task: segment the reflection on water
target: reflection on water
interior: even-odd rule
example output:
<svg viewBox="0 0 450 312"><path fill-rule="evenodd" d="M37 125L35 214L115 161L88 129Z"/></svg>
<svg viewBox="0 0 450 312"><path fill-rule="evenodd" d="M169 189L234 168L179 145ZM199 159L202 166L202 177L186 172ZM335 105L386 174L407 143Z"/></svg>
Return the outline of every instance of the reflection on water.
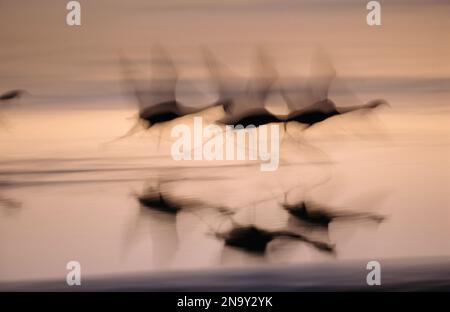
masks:
<svg viewBox="0 0 450 312"><path fill-rule="evenodd" d="M330 156L330 161L313 161L314 154L300 154L294 142L282 142L282 160L276 172L261 172L257 161L191 161L173 162L168 153L170 145L167 141L157 151L153 147L156 141L151 134L134 138L103 148L98 144L103 138L87 139L73 151L71 142L76 142L77 130L60 139L56 132L50 139L45 137L30 152L28 137L33 131L18 124L14 132L1 134L7 148L1 163L2 198L21 203L22 208L13 208L2 202L2 217L0 221L1 274L3 280L56 277L65 275L64 263L71 259L77 259L82 263L85 274L92 275L164 269L199 268L222 266L245 266L257 263L271 264L339 261L354 259L378 259L448 255L448 214L445 188L449 178L445 160L449 152L445 116L433 115L432 123L404 133L420 115L411 111L399 114L395 110L376 114L389 137L374 135L370 123L360 124L349 116L342 120L335 120L305 135ZM310 244L281 237L273 239L265 249L264 256L228 246L213 234L232 231L233 223L272 232L285 231L299 234L311 241L332 244L335 249L335 256L327 255ZM283 206L300 204L304 202L309 210L309 203L325 205L328 216L353 216L363 219L328 223L327 227L294 217ZM159 186L166 200L183 208L177 213L156 211L139 203L136 197ZM42 114L37 121L32 114L19 117L37 126L55 129L55 124L66 119L68 127L75 127L77 112L89 124L88 115L75 111L60 113L58 120L54 120L54 113ZM121 112L111 112L107 121L118 120L112 134L122 132L128 125ZM378 215L387 217L382 223L364 220ZM12 122L17 118L12 110L9 117ZM355 129L367 139L353 135ZM308 209L301 217L310 218ZM7 145L10 138L16 144ZM35 270L37 261L41 270Z"/></svg>

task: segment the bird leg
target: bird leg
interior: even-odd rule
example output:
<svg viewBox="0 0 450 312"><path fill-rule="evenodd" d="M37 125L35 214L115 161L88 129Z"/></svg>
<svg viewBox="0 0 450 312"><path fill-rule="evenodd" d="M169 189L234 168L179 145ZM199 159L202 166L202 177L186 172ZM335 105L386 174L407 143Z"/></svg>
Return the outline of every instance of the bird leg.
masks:
<svg viewBox="0 0 450 312"><path fill-rule="evenodd" d="M339 212L341 213L336 213L333 218L339 219L352 220L365 219L380 223L384 221L385 217L381 215L371 213L367 212Z"/></svg>
<svg viewBox="0 0 450 312"><path fill-rule="evenodd" d="M133 135L142 129L141 121L138 119L134 125L123 135L117 138L110 141L103 143L105 144L109 144L114 143L118 141Z"/></svg>
<svg viewBox="0 0 450 312"><path fill-rule="evenodd" d="M159 127L158 138L157 149L159 152L160 145L161 143L162 129L163 128Z"/></svg>

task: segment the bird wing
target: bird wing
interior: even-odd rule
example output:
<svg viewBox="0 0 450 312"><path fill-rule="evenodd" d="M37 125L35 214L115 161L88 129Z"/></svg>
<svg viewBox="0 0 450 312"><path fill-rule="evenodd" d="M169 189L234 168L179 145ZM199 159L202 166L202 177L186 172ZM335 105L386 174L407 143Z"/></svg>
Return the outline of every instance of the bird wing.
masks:
<svg viewBox="0 0 450 312"><path fill-rule="evenodd" d="M260 48L257 51L257 56L253 73L253 77L249 79L243 92L238 93L233 99L233 108L226 118L228 120L234 120L234 121L256 114L263 114L268 113L265 107L265 103L278 77L278 74L271 59L265 51Z"/></svg>
<svg viewBox="0 0 450 312"><path fill-rule="evenodd" d="M11 90L4 93L0 95L0 100L10 100L18 98L20 98L23 94L28 93L24 90L20 89L14 89L16 90Z"/></svg>
<svg viewBox="0 0 450 312"><path fill-rule="evenodd" d="M224 65L219 62L211 51L203 46L202 51L202 55L205 63L207 67L211 78L218 94L219 98L218 102L221 103L234 100L240 93L237 87L233 82L241 80L242 78L232 72ZM231 112L234 108L234 105L232 103L230 109Z"/></svg>
<svg viewBox="0 0 450 312"><path fill-rule="evenodd" d="M166 102L176 101L176 87L178 80L178 74L175 65L167 51L161 46L157 45L153 47L152 52L151 66L152 76L150 83L149 90L153 92L151 101L159 103Z"/></svg>
<svg viewBox="0 0 450 312"><path fill-rule="evenodd" d="M254 67L253 77L248 81L247 88L247 100L248 102L245 108L264 107L266 101L271 91L271 90L278 78L278 73L276 69L275 65L272 59L262 47L257 49L256 60Z"/></svg>
<svg viewBox="0 0 450 312"><path fill-rule="evenodd" d="M159 46L155 46L152 50L151 68L152 72L152 77L148 84L143 85L143 83L135 78L136 71L133 69L129 60L122 56L120 60L121 61L122 73L127 84L131 89L138 102L139 110L142 111L158 104L163 103L171 103L176 102L176 97L175 92L178 76L174 65L171 59L164 49Z"/></svg>
<svg viewBox="0 0 450 312"><path fill-rule="evenodd" d="M273 85L278 77L278 74L272 61L264 50L258 48L254 71L253 78L249 79L245 87L241 88L232 83L239 81L243 79L228 70L216 60L211 51L207 49L203 49L203 56L212 78L217 87L216 87L219 94L219 101L232 101L228 111L229 118L243 115L247 111L263 107L266 100Z"/></svg>
<svg viewBox="0 0 450 312"><path fill-rule="evenodd" d="M332 83L336 76L336 72L331 61L329 57L324 50L318 48L316 52L313 55L311 60L310 71L311 69L309 84L313 98L314 102L319 102L328 99L329 91Z"/></svg>
<svg viewBox="0 0 450 312"><path fill-rule="evenodd" d="M199 89L195 83L187 79L180 79L177 85L176 95L177 99L182 99L182 103L177 101L177 110L179 115L182 116L189 114L199 113L216 105L211 104L211 100L203 91Z"/></svg>
<svg viewBox="0 0 450 312"><path fill-rule="evenodd" d="M304 78L302 79L296 79L295 83L295 87L288 88L284 87L280 89L281 94L290 112L294 112L305 108L314 103L314 98L311 90L309 81Z"/></svg>
<svg viewBox="0 0 450 312"><path fill-rule="evenodd" d="M124 56L122 54L120 57L120 62L122 75L127 87L131 89L138 102L139 107L143 107L145 104L145 98L143 93L139 87L138 82L135 78L135 72L131 65L131 61Z"/></svg>
<svg viewBox="0 0 450 312"><path fill-rule="evenodd" d="M310 75L308 79L302 79L298 81L296 87L291 89L282 88L281 93L290 111L290 116L296 115L312 111L325 111L330 109L328 101L327 102L330 87L335 78L336 74L331 61L325 52L318 48L314 53L311 59L310 70Z"/></svg>

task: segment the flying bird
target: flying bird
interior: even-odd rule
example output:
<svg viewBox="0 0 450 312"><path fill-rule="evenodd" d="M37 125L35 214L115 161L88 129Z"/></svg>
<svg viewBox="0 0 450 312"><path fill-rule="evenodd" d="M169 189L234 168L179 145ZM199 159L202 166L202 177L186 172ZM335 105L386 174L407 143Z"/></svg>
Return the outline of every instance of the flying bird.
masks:
<svg viewBox="0 0 450 312"><path fill-rule="evenodd" d="M240 97L244 92L240 86L236 85L236 81L240 81L242 78L232 72L224 65L218 61L209 48L203 47L201 51L205 65L208 69L211 79L218 95L218 98L213 105L217 106L221 106L226 114L232 114L236 106L236 98Z"/></svg>
<svg viewBox="0 0 450 312"><path fill-rule="evenodd" d="M121 139L132 135L141 129L149 129L158 124L163 124L183 116L199 112L205 108L195 108L183 105L176 98L176 87L178 79L178 74L174 64L171 58L165 50L160 46L155 46L152 51L153 52L151 61L152 73L152 79L147 83L145 88L142 88L135 79L129 61L122 57L121 62L124 76L127 83L131 88L138 103L138 119L134 126L124 135L118 138Z"/></svg>
<svg viewBox="0 0 450 312"><path fill-rule="evenodd" d="M383 105L389 105L387 101L382 99L371 100L367 104L345 107L337 107L335 103L329 98L329 90L336 77L336 72L328 56L322 50L318 50L313 56L311 63L311 77L305 82L299 86L295 95L290 94L285 90L281 90L282 95L291 112L285 118L285 122L295 121L304 124L308 127L326 120L331 117L359 110L367 111Z"/></svg>
<svg viewBox="0 0 450 312"><path fill-rule="evenodd" d="M4 93L0 95L0 101L7 101L20 98L21 97L28 92L24 91L26 90L19 89L15 89L17 90L11 90Z"/></svg>
<svg viewBox="0 0 450 312"><path fill-rule="evenodd" d="M266 52L261 47L257 51L255 68L252 78L247 81L246 88L235 90L230 82L230 77L237 76L229 73L225 73L225 69L215 59L209 50L204 50L204 56L206 63L219 94L219 99L216 104L222 105L226 115L215 123L235 126L240 125L244 127L251 125L258 126L272 122L280 122L280 119L265 108L265 103L278 77L278 74L272 61Z"/></svg>

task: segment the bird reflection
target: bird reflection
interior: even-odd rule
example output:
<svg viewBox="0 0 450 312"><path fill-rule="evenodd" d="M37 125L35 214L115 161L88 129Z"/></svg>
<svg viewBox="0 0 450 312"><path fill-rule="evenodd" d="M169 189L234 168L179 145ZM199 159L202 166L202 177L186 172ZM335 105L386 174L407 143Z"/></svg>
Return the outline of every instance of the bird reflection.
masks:
<svg viewBox="0 0 450 312"><path fill-rule="evenodd" d="M201 221L205 222L199 214L199 210L210 208L203 202L192 198L188 198L181 196L176 196L168 190L163 190L163 186L172 182L182 180L188 178L181 178L174 180L168 178L162 179L158 178L156 182L152 179L147 182L142 193L133 193L139 204L139 212L127 233L125 241L125 252L129 250L132 245L132 242L136 240L136 236L142 228L148 229L153 248L152 255L154 264L159 266L169 264L171 260L177 252L179 245L179 236L177 228L179 213L183 211L193 215ZM219 213L224 215L231 212L226 212L224 208L218 207L216 209Z"/></svg>
<svg viewBox="0 0 450 312"><path fill-rule="evenodd" d="M159 182L156 187L152 186L146 186L141 194L133 193L139 204L139 209L138 213L127 232L125 239L125 253L132 247L137 238L141 230L148 231L151 240L152 250L152 263L158 266L163 266L169 263L178 249L178 238L176 218L177 212L181 210L181 204L172 202L172 198L166 193L161 191Z"/></svg>
<svg viewBox="0 0 450 312"><path fill-rule="evenodd" d="M158 267L165 266L170 263L176 252L179 244L176 219L176 214L164 212L157 210L148 209L148 206L139 205L139 209L138 213L126 232L124 244L123 256L137 243L138 239L149 236L151 242L152 252L152 263Z"/></svg>
<svg viewBox="0 0 450 312"><path fill-rule="evenodd" d="M137 196L139 203L144 207L155 210L168 213L175 214L181 210L181 205L173 201L167 193L163 193L159 188L149 188L142 194Z"/></svg>
<svg viewBox="0 0 450 312"><path fill-rule="evenodd" d="M321 227L328 228L330 224L335 221L339 221L366 220L380 223L386 219L380 215L367 212L352 212L348 211L332 212L325 208L311 202L301 201L294 204L282 204L283 208L292 216L304 222Z"/></svg>
<svg viewBox="0 0 450 312"><path fill-rule="evenodd" d="M0 207L3 212L6 216L10 216L19 212L21 207L22 207L22 203L16 200L0 195Z"/></svg>
<svg viewBox="0 0 450 312"><path fill-rule="evenodd" d="M0 195L0 207L5 209L4 210L4 211L7 215L11 215L12 213L16 213L21 206L22 206L21 202L15 200L4 196ZM4 104L5 104L9 103L14 100L20 98L27 93L25 90L19 89L14 89L16 90L11 90L4 93L0 95L0 103L3 103L0 107L1 109ZM3 124L3 122L0 118L0 124Z"/></svg>
<svg viewBox="0 0 450 312"><path fill-rule="evenodd" d="M244 225L240 224L233 219L233 214L226 214L226 216L231 223L231 228L226 231L215 231L213 234L216 238L223 241L225 246L238 249L252 254L265 255L269 244L276 239L283 239L296 240L310 245L320 251L330 253L334 253L334 246L325 242L315 240L297 232L293 232L285 229L275 230L270 230L262 228L254 224Z"/></svg>
<svg viewBox="0 0 450 312"><path fill-rule="evenodd" d="M176 182L176 180L165 180L151 181L144 187L144 191L139 194L134 194L140 205L139 219L147 219L146 224L150 231L153 249L154 262L160 264L169 263L179 247L179 233L177 229L178 221L177 216L181 211L193 215L197 220L206 225L205 235L212 236L223 243L222 260L230 256L230 250L239 251L252 257L258 256L263 257L267 256L269 252L268 246L276 240L278 246L289 244L293 249L297 246L288 243L295 241L305 244L320 252L327 254L336 255L335 246L330 240L328 233L330 224L334 222L353 221L368 221L378 223L384 221L385 217L374 213L345 211L335 212L330 209L316 204L310 201L303 200L293 204L288 203L285 196L285 202L278 204L287 211L290 216L286 225L275 229L270 229L257 225L252 222L248 224L237 222L234 217L239 209L232 209L228 207L206 203L198 199L178 196L167 188L161 189L169 183ZM207 219L218 216L220 218L218 226L212 226L213 219ZM221 230L222 225L229 220L229 227L225 230ZM202 217L202 211L216 212L217 214L208 213ZM140 221L138 221L131 232L135 233ZM187 228L193 227L192 222ZM129 239L134 235L129 235Z"/></svg>
<svg viewBox="0 0 450 312"><path fill-rule="evenodd" d="M312 240L302 235L288 231L271 231L259 228L254 225L247 226L239 226L235 227L229 231L221 233L216 233L216 237L223 240L226 246L238 248L250 252L262 254L266 253L267 245L276 238L287 238L304 242L309 244L321 251L330 252L334 252L334 247L326 243Z"/></svg>

